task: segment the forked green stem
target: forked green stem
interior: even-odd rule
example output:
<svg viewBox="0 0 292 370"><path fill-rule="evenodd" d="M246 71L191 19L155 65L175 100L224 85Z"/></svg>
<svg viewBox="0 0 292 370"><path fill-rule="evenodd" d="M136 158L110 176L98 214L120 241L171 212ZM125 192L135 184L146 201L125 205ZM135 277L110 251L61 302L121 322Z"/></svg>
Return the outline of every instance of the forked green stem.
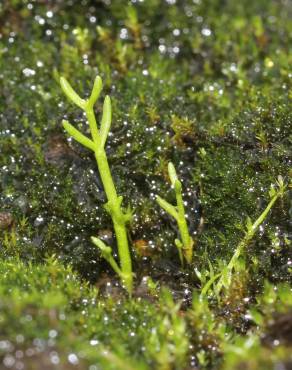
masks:
<svg viewBox="0 0 292 370"><path fill-rule="evenodd" d="M286 187L281 176L279 176L277 183L278 188L277 190L273 187L271 188L270 193L271 200L270 201L265 209L253 224L249 218L247 224L247 229L243 238L239 243L231 259L228 264L224 270L221 274L221 276L216 285L216 292L218 296L223 287L227 288L231 285L232 273L240 256L241 256L244 250L248 245L253 238L258 229L263 222L266 218L271 209L279 197L283 196L285 191Z"/></svg>
<svg viewBox="0 0 292 370"><path fill-rule="evenodd" d="M111 248L107 246L98 238L92 236L92 242L101 250L102 256L106 259L113 269L120 277L127 291L131 294L133 287L133 280L132 265L128 241L126 225L131 219L131 213L122 211L122 197L117 195L116 189L113 181L107 158L106 153L104 148L111 124L111 104L110 97L106 96L104 101L102 118L99 130L98 128L93 107L100 94L102 87L102 83L101 79L98 75L95 80L91 95L88 100L82 99L73 89L65 78L60 78L60 84L66 96L85 112L89 125L92 139L88 138L75 128L67 121L63 121L63 126L68 133L77 141L81 144L94 152L98 168L107 198L107 202L105 208L112 218L114 228L117 241L118 251L120 263L120 268L113 257Z"/></svg>
<svg viewBox="0 0 292 370"><path fill-rule="evenodd" d="M192 262L194 241L193 240L189 233L185 212L182 196L182 185L179 179L178 179L174 165L170 162L168 165L168 171L171 183L175 191L176 196L177 206L172 205L158 195L156 199L159 205L169 214L176 220L178 225L180 234L181 240L177 239L176 238L175 243L178 249L179 255L182 265L184 264L184 258L189 265Z"/></svg>

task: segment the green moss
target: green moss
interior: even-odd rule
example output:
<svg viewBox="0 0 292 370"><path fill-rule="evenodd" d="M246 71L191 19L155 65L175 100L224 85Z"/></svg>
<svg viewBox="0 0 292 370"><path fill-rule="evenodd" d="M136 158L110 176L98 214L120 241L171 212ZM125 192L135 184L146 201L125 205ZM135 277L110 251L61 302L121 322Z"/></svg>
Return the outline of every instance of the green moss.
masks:
<svg viewBox="0 0 292 370"><path fill-rule="evenodd" d="M219 303L211 286L202 302L198 297L200 288L228 263L244 233L243 227L248 216L254 221L267 204L267 192L280 174L286 183L291 183L291 34L291 2L271 0L245 1L221 0L166 2L152 0L120 6L120 2L100 2L98 9L92 1L75 2L63 1L52 7L44 2L13 1L3 0L0 6L0 106L0 212L10 212L14 222L6 229L0 229L1 285L1 340L12 342L22 352L43 342L46 349L25 363L31 369L38 363L45 365L52 351L58 352L62 369L75 367L68 362L68 354L76 353L81 369L94 364L103 368L140 369L178 369L199 367L203 369L267 369L289 365L292 342L277 345L261 338L271 336L275 327L282 327L274 317L288 314L291 309L280 297L280 289L270 306L266 298L265 279L274 286L291 281L291 190L277 203L240 261L240 267L229 290ZM113 101L113 136L108 139L108 155L115 183L136 214L128 234L135 247L148 245L146 254L133 253L138 292L144 289L142 277L151 275L158 292L162 284L172 287L175 300L173 304L166 297L136 298L130 303L112 287L110 299L97 294L97 290L80 281L79 276L107 291L106 279L115 285L109 270L88 241L91 235L110 234L111 221L102 208L105 198L92 156L73 142L66 142L60 123L64 117L86 134L85 118L72 107L64 104L57 81L61 74L69 78L78 91L90 92L92 79L99 73L105 83L105 94L110 94ZM162 216L154 201L154 194L161 194L171 201L166 168L169 161L173 162L182 180L190 230L196 242L194 264L183 272L179 267L173 244L177 231L170 218ZM262 323L256 328L248 317L252 307L262 315ZM192 309L185 290L197 293ZM177 308L177 297L186 297L181 307ZM59 332L57 338L48 338L51 330ZM46 261L53 253L59 262ZM89 340L99 340L98 346L90 345ZM194 275L195 267L201 274L201 280ZM3 351L1 360L10 353ZM51 279L55 268L56 280ZM289 302L290 290L285 300Z"/></svg>

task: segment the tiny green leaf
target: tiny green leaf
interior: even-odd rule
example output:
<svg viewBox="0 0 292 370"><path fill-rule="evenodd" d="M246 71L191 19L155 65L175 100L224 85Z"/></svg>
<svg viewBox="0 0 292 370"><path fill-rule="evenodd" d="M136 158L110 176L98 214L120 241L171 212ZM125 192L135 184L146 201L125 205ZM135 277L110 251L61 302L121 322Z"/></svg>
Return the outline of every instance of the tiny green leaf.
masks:
<svg viewBox="0 0 292 370"><path fill-rule="evenodd" d="M111 124L112 116L111 105L111 101L109 96L106 96L104 102L103 108L103 112L100 129L101 142L101 146L104 147L110 128Z"/></svg>
<svg viewBox="0 0 292 370"><path fill-rule="evenodd" d="M251 318L258 326L262 326L264 324L264 320L263 316L259 311L254 308L251 308L248 313L249 313L249 314Z"/></svg>
<svg viewBox="0 0 292 370"><path fill-rule="evenodd" d="M222 271L221 273L221 277L218 283L217 287L218 289L218 284L221 289L221 286L228 287L230 286L231 272L227 265Z"/></svg>
<svg viewBox="0 0 292 370"><path fill-rule="evenodd" d="M284 181L282 176L280 174L277 178L277 182L280 188L282 188L284 185Z"/></svg>
<svg viewBox="0 0 292 370"><path fill-rule="evenodd" d="M169 162L168 165L168 171L171 182L173 187L175 187L175 184L178 179L176 171L174 166L172 162Z"/></svg>
<svg viewBox="0 0 292 370"><path fill-rule="evenodd" d="M275 188L272 184L269 191L269 194L270 198L273 198L276 194L277 193Z"/></svg>
<svg viewBox="0 0 292 370"><path fill-rule="evenodd" d="M71 136L78 142L84 146L92 150L93 151L95 151L95 146L93 141L88 138L70 124L68 121L64 120L62 122L64 128L68 133Z"/></svg>
<svg viewBox="0 0 292 370"><path fill-rule="evenodd" d="M112 250L111 247L109 247L100 239L96 237L91 237L92 242L101 250L103 255L106 256L110 256L112 254Z"/></svg>
<svg viewBox="0 0 292 370"><path fill-rule="evenodd" d="M163 199L159 196L157 194L156 199L156 200L161 207L168 213L177 220L178 216L178 214L175 207Z"/></svg>
<svg viewBox="0 0 292 370"><path fill-rule="evenodd" d="M182 250L183 246L182 242L178 239L176 237L175 242L175 244L178 250L178 252L181 264L182 264L183 267L184 264L183 255Z"/></svg>
<svg viewBox="0 0 292 370"><path fill-rule="evenodd" d="M95 237L91 237L92 242L101 250L102 255L104 259L106 259L116 273L121 277L124 275L114 259L112 255L112 249L105 244L101 239Z"/></svg>
<svg viewBox="0 0 292 370"><path fill-rule="evenodd" d="M196 275L201 282L202 282L203 278L203 276L201 272L196 268L194 270Z"/></svg>
<svg viewBox="0 0 292 370"><path fill-rule="evenodd" d="M88 101L88 105L91 107L93 107L93 106L97 100L99 96L102 89L102 81L100 77L101 76L96 76L94 83L94 84L90 97Z"/></svg>
<svg viewBox="0 0 292 370"><path fill-rule="evenodd" d="M85 102L73 89L67 80L63 77L61 77L60 80L60 84L62 89L66 96L78 106L82 109L86 108L85 107Z"/></svg>
<svg viewBox="0 0 292 370"><path fill-rule="evenodd" d="M205 284L202 288L201 292L201 296L205 296L211 287L214 282L221 276L221 273L219 273L215 275L210 278Z"/></svg>
<svg viewBox="0 0 292 370"><path fill-rule="evenodd" d="M182 185L180 181L177 179L174 184L174 188L176 193L181 193L182 189Z"/></svg>
<svg viewBox="0 0 292 370"><path fill-rule="evenodd" d="M133 218L133 210L128 206L126 210L124 212L124 219L126 223L131 223L131 222Z"/></svg>
<svg viewBox="0 0 292 370"><path fill-rule="evenodd" d="M248 218L247 216L246 223L247 232L251 232L253 229L253 225L251 220L249 216Z"/></svg>

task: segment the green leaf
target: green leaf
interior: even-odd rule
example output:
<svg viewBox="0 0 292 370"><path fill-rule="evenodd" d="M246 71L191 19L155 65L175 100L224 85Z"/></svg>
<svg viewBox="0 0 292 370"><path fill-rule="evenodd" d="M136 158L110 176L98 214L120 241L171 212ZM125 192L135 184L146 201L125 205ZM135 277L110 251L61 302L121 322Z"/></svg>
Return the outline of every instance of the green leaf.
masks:
<svg viewBox="0 0 292 370"><path fill-rule="evenodd" d="M174 186L175 192L181 194L182 190L182 186L181 182L177 179L174 184Z"/></svg>
<svg viewBox="0 0 292 370"><path fill-rule="evenodd" d="M125 216L123 216L126 223L131 223L131 222L133 218L133 212L134 212L130 207L129 205L126 210L125 210L123 214Z"/></svg>
<svg viewBox="0 0 292 370"><path fill-rule="evenodd" d="M92 242L100 249L105 259L107 256L107 258L112 255L112 251L111 247L109 247L100 239L96 237L91 237Z"/></svg>
<svg viewBox="0 0 292 370"><path fill-rule="evenodd" d="M247 231L248 233L252 231L253 229L253 225L251 220L250 217L247 217L246 221L246 225Z"/></svg>
<svg viewBox="0 0 292 370"><path fill-rule="evenodd" d="M176 171L174 166L172 162L169 162L168 165L168 171L171 182L173 187L175 187L175 184L178 179Z"/></svg>
<svg viewBox="0 0 292 370"><path fill-rule="evenodd" d="M284 181L282 176L280 174L277 178L277 182L279 187L281 188L284 187Z"/></svg>
<svg viewBox="0 0 292 370"><path fill-rule="evenodd" d="M161 207L169 214L177 220L178 218L178 214L175 207L163 199L159 196L157 194L156 200Z"/></svg>
<svg viewBox="0 0 292 370"><path fill-rule="evenodd" d="M231 272L227 265L222 269L221 276L217 284L216 289L218 294L219 294L222 288L222 287L229 288L231 281Z"/></svg>
<svg viewBox="0 0 292 370"><path fill-rule="evenodd" d="M112 255L112 251L111 247L109 247L100 239L95 237L91 237L92 242L100 249L102 254L103 258L107 260L107 261L111 266L116 273L121 277L124 275L114 259Z"/></svg>
<svg viewBox="0 0 292 370"><path fill-rule="evenodd" d="M260 326L264 324L264 320L262 315L259 311L254 308L251 308L248 313L249 313L249 314L254 322L259 326Z"/></svg>
<svg viewBox="0 0 292 370"><path fill-rule="evenodd" d="M70 124L68 121L64 120L62 122L64 128L68 133L71 136L78 142L89 149L90 149L93 151L95 151L95 145L93 141L88 138Z"/></svg>
<svg viewBox="0 0 292 370"><path fill-rule="evenodd" d="M196 275L201 282L203 281L203 276L201 272L196 268L194 270Z"/></svg>
<svg viewBox="0 0 292 370"><path fill-rule="evenodd" d="M209 273L210 278L213 278L214 276L214 269L212 264L210 260L208 258Z"/></svg>
<svg viewBox="0 0 292 370"><path fill-rule="evenodd" d="M84 111L86 102L75 92L67 80L63 77L61 77L60 80L60 84L62 89L66 96L78 106L82 109L83 109Z"/></svg>
<svg viewBox="0 0 292 370"><path fill-rule="evenodd" d="M182 264L183 267L184 263L184 262L182 250L183 246L182 242L178 239L176 237L175 242L175 244L178 250L178 252L181 264Z"/></svg>
<svg viewBox="0 0 292 370"><path fill-rule="evenodd" d="M207 282L203 287L201 291L201 296L205 296L211 287L214 282L220 277L221 277L221 273L219 273L210 278Z"/></svg>
<svg viewBox="0 0 292 370"><path fill-rule="evenodd" d="M112 118L111 101L109 96L106 96L104 101L103 108L103 113L102 117L100 130L101 142L101 146L104 147L110 128L111 124Z"/></svg>
<svg viewBox="0 0 292 370"><path fill-rule="evenodd" d="M182 249L183 245L181 241L179 239L175 239L175 244L178 249Z"/></svg>
<svg viewBox="0 0 292 370"><path fill-rule="evenodd" d="M272 184L269 191L269 194L270 198L273 198L276 194L277 193L275 188Z"/></svg>
<svg viewBox="0 0 292 370"><path fill-rule="evenodd" d="M94 84L90 97L88 101L88 104L90 107L94 107L93 106L97 100L99 96L102 89L102 81L100 76L96 76L94 83Z"/></svg>

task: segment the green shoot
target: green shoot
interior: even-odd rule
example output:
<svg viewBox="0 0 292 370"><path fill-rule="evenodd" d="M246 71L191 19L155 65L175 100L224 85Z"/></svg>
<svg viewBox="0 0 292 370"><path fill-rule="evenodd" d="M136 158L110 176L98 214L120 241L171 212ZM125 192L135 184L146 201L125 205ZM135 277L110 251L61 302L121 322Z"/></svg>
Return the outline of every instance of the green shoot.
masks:
<svg viewBox="0 0 292 370"><path fill-rule="evenodd" d="M270 201L265 209L262 213L253 224L249 217L247 220L245 236L243 238L239 243L230 261L224 270L222 271L221 276L216 286L216 292L218 296L223 287L227 289L230 287L232 279L232 273L235 268L239 258L250 242L253 238L258 229L263 222L266 218L269 212L279 197L282 197L285 191L286 187L281 176L279 176L277 183L277 189L272 185L269 193L270 197Z"/></svg>
<svg viewBox="0 0 292 370"><path fill-rule="evenodd" d="M122 202L123 198L117 194L110 170L105 150L104 148L110 128L112 114L110 97L106 96L104 101L102 119L101 118L100 128L98 128L94 111L94 106L100 94L102 87L102 79L97 75L89 100L84 100L75 92L69 83L65 78L61 77L60 82L62 89L68 98L85 112L89 125L92 139L88 138L75 128L67 121L63 120L63 126L68 133L72 137L83 146L93 151L95 156L100 175L107 198L107 202L104 207L110 215L112 219L117 241L120 266L116 262L113 257L111 248L107 246L99 239L95 237L91 238L93 243L101 250L102 256L106 259L113 269L119 276L127 291L131 294L133 286L132 264L128 242L126 225L131 219L131 212L122 210Z"/></svg>
<svg viewBox="0 0 292 370"><path fill-rule="evenodd" d="M210 260L208 259L209 270L207 269L202 270L204 271L200 271L196 268L195 267L195 272L201 283L201 293L200 295L202 298L205 297L213 285L215 285L215 281L219 279L221 275L221 273L215 274L215 272L212 264Z"/></svg>
<svg viewBox="0 0 292 370"><path fill-rule="evenodd" d="M192 261L193 249L194 242L189 233L184 207L182 196L182 185L179 179L178 179L174 165L170 162L168 165L168 171L172 186L175 191L177 204L175 207L159 196L158 195L156 200L161 207L176 220L178 225L180 234L181 240L175 238L175 243L178 250L180 260L182 265L184 264L184 258L189 265Z"/></svg>

